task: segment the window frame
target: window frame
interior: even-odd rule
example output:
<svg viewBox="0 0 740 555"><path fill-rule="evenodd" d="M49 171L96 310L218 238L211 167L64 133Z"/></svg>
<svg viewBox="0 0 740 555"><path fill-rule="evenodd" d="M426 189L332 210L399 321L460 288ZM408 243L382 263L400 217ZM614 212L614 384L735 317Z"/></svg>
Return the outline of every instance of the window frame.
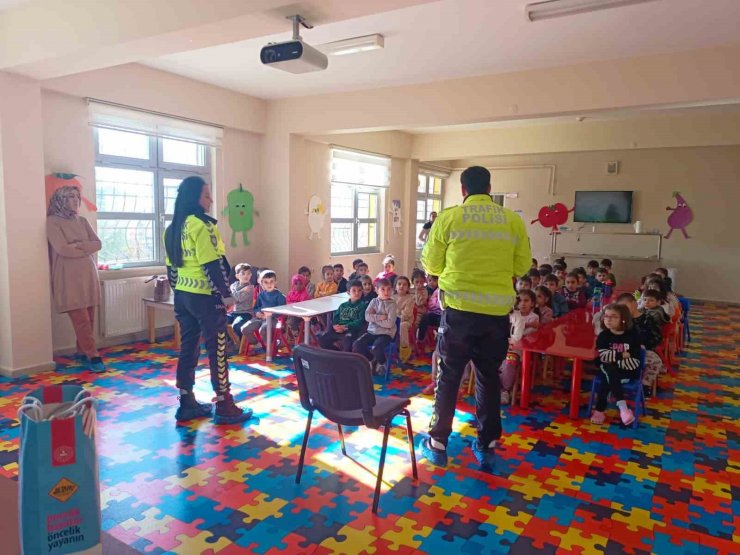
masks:
<svg viewBox="0 0 740 555"><path fill-rule="evenodd" d="M384 204L384 187L377 187L366 185L357 185L332 181L329 187L346 187L351 189L353 193L353 218L340 218L330 217L330 255L333 256L343 256L357 254L371 254L380 252L380 246L381 208ZM332 224L352 224L353 233L352 250L346 251L334 251L331 242L331 237L332 233L331 228ZM359 198L360 194L376 195L377 199L377 214L376 218L359 218ZM372 224L375 223L375 247L358 247L359 235L359 228L360 224ZM330 205L333 196L330 191Z"/></svg>
<svg viewBox="0 0 740 555"><path fill-rule="evenodd" d="M101 128L94 125L93 130L94 140L95 168L101 167L126 170L145 171L153 174L154 213L128 212L110 212L100 211L96 212L96 232L98 220L139 220L152 222L154 253L154 260L121 263L124 268L139 268L163 266L165 262L165 250L162 238L167 225L171 222L172 215L165 212L164 178L173 178L181 180L188 176L197 175L201 177L212 186L212 151L210 145L169 137L161 137L132 130L118 129L114 130L147 136L149 140L149 159L133 158L100 153L99 132ZM193 142L205 149L203 166L194 166L164 162L162 141L166 138L186 142ZM97 204L97 178L95 178L96 198Z"/></svg>
<svg viewBox="0 0 740 555"><path fill-rule="evenodd" d="M418 241L419 232L417 230L418 224L423 224L429 221L430 213L435 210L428 210L429 206L429 200L433 201L438 200L439 204L438 212L444 209L443 203L444 191L447 178L441 176L441 175L422 170L419 170L418 177L424 177L426 182L425 188L425 192L419 192L419 180L417 177L416 188L416 204L414 208L415 216L415 224L414 229L415 235L414 239L416 252L418 257L423 249L423 245L419 248ZM430 179L440 179L440 194L429 193L430 187ZM418 201L424 201L424 220L418 220Z"/></svg>

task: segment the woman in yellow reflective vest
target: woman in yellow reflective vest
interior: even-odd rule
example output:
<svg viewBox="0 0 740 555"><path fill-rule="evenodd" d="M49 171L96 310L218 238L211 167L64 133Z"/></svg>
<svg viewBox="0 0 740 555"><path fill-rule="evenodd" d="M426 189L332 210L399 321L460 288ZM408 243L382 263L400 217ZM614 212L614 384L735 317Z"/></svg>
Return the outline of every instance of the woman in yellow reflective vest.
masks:
<svg viewBox="0 0 740 555"><path fill-rule="evenodd" d="M169 281L174 291L175 314L181 330L181 347L177 368L177 382L180 404L176 412L176 420L181 421L208 416L213 412L211 403L199 403L195 398L193 389L200 348L200 337L203 336L209 360L212 386L215 392L216 411L214 419L216 423L232 424L250 419L252 410L244 410L236 405L230 392L228 365L226 353L227 330L227 311L233 307L235 302L230 293L228 282L230 268L225 256L225 247L216 225L217 221L208 215L212 202L210 187L201 177L192 176L183 180L178 189L172 223L165 231L166 262Z"/></svg>

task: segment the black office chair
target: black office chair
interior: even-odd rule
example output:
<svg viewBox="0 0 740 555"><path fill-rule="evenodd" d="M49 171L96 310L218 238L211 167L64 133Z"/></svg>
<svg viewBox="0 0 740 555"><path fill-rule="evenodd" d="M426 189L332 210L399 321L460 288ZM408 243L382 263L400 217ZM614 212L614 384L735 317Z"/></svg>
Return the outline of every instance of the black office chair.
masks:
<svg viewBox="0 0 740 555"><path fill-rule="evenodd" d="M377 513L391 420L400 414L406 417L409 450L414 480L418 479L410 414L406 407L411 403L409 399L394 397L375 397L370 364L366 358L358 354L332 351L301 345L294 349L293 356L301 404L309 412L297 470L296 483L300 483L314 410L338 425L342 453L347 456L342 426L365 426L375 429L385 427L372 509L373 513Z"/></svg>

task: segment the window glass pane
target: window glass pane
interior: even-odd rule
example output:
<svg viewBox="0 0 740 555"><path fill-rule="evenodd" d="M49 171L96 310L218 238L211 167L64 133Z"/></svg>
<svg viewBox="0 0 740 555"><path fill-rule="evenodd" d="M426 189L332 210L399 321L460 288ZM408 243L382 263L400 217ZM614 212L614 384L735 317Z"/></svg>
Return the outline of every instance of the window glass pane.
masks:
<svg viewBox="0 0 740 555"><path fill-rule="evenodd" d="M431 213L431 212L435 210L434 207L436 201L433 199L427 199L426 203L427 215L428 218Z"/></svg>
<svg viewBox="0 0 740 555"><path fill-rule="evenodd" d="M98 146L100 154L125 157L146 160L150 159L150 140L148 136L140 134L102 128L98 130Z"/></svg>
<svg viewBox="0 0 740 555"><path fill-rule="evenodd" d="M435 177L433 181L432 193L435 195L441 195L442 184L442 180L439 178Z"/></svg>
<svg viewBox="0 0 740 555"><path fill-rule="evenodd" d="M161 139L162 151L162 160L166 163L172 163L202 167L205 166L205 146L189 142L170 139Z"/></svg>
<svg viewBox="0 0 740 555"><path fill-rule="evenodd" d="M354 250L353 223L331 223L331 253L350 252Z"/></svg>
<svg viewBox="0 0 740 555"><path fill-rule="evenodd" d="M123 169L108 167L95 167L96 183L96 203L99 212L115 212L154 213L154 173L149 171Z"/></svg>
<svg viewBox="0 0 740 555"><path fill-rule="evenodd" d="M418 176L418 183L417 192L420 193L426 193L426 184L427 176L420 174Z"/></svg>
<svg viewBox="0 0 740 555"><path fill-rule="evenodd" d="M360 223L358 226L358 249L377 247L377 223Z"/></svg>
<svg viewBox="0 0 740 555"><path fill-rule="evenodd" d="M98 256L99 263L141 263L152 262L155 258L153 220L117 220L97 219L97 232L102 244L102 248Z"/></svg>
<svg viewBox="0 0 740 555"><path fill-rule="evenodd" d="M417 213L416 217L417 221L426 221L426 205L425 200L417 200L417 207L416 211Z"/></svg>
<svg viewBox="0 0 740 555"><path fill-rule="evenodd" d="M358 192L358 212L357 217L361 219L374 219L378 217L378 195L370 193Z"/></svg>
<svg viewBox="0 0 740 555"><path fill-rule="evenodd" d="M438 213L441 211L441 200L439 199L434 199L432 205L432 210Z"/></svg>
<svg viewBox="0 0 740 555"><path fill-rule="evenodd" d="M165 214L174 214L174 207L178 188L182 181L181 179L173 178L163 178L164 202Z"/></svg>
<svg viewBox="0 0 740 555"><path fill-rule="evenodd" d="M339 184L332 184L331 191L331 218L354 218L354 189L348 186Z"/></svg>

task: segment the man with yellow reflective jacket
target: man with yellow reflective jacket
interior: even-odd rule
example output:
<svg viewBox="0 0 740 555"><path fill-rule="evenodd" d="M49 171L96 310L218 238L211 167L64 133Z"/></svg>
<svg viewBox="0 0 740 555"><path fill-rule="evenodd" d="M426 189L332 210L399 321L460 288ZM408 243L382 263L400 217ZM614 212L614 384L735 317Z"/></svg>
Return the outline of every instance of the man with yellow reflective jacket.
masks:
<svg viewBox="0 0 740 555"><path fill-rule="evenodd" d="M422 452L434 465L445 466L447 462L446 450L459 389L465 366L471 361L475 364L476 396L476 411L478 422L478 438L472 445L474 456L485 469L492 465L494 447L501 434L499 368L508 350L509 314L516 300L512 277L524 275L531 265L531 250L525 225L517 214L494 203L491 196L490 171L474 165L461 174L463 204L441 211L432 229L422 254L422 264L428 274L438 276L440 295L444 309L438 335L439 370L436 383L434 409L428 438L422 443Z"/></svg>

